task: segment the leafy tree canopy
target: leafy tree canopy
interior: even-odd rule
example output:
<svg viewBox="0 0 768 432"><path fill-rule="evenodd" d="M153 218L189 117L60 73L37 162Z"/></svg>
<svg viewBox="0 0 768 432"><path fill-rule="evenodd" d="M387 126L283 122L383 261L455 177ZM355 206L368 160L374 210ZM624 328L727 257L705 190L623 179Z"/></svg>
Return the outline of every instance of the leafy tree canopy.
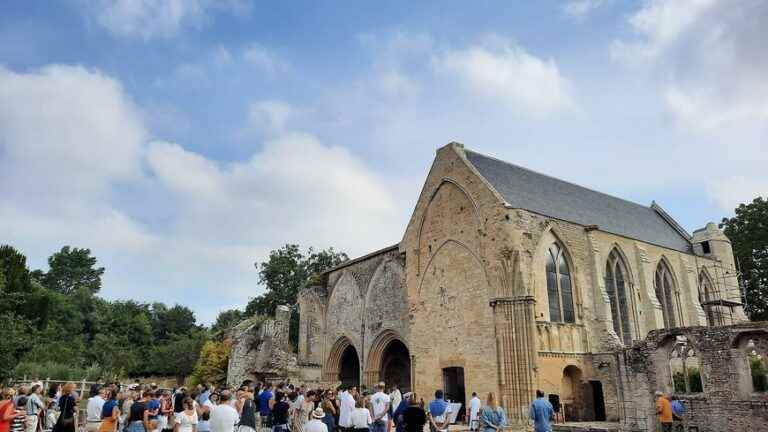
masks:
<svg viewBox="0 0 768 432"><path fill-rule="evenodd" d="M42 283L49 289L66 294L72 294L79 288L85 288L93 294L98 293L102 285L101 278L105 271L104 267L96 267L97 259L91 256L90 249L71 248L65 245L60 251L55 253L48 259L49 271L42 275Z"/></svg>
<svg viewBox="0 0 768 432"><path fill-rule="evenodd" d="M229 309L231 310L226 310L219 313L215 322L211 328L211 334L220 340L223 339L225 333L234 326L246 318L246 314L242 311L238 309Z"/></svg>
<svg viewBox="0 0 768 432"><path fill-rule="evenodd" d="M251 316L257 314L271 316L279 305L288 305L292 310L289 335L292 344L296 346L298 342L298 331L299 321L297 303L297 296L300 289L312 279L319 277L320 273L348 260L348 256L343 252L336 252L333 248L317 251L310 247L306 253L302 253L298 245L288 244L279 249L271 251L267 262L254 263L259 272L259 282L267 288L265 293L250 300L245 309L245 316Z"/></svg>
<svg viewBox="0 0 768 432"><path fill-rule="evenodd" d="M179 305L169 307L162 303L147 304L130 300L107 301L95 295L101 286L102 268L96 268L96 257L91 257L88 249L64 247L49 258L50 271L28 270L24 255L11 246L0 246L0 323L0 378L10 374L47 371L67 375L80 373L121 375L166 374L180 376L189 374L198 357L202 344L207 337L207 332L197 324L193 313L189 308ZM66 376L50 376L61 379Z"/></svg>
<svg viewBox="0 0 768 432"><path fill-rule="evenodd" d="M731 240L735 257L740 265L745 291L745 310L751 320L768 320L768 200L758 197L748 204L740 204L735 210L735 216L731 218L724 218L719 226L724 229L725 235Z"/></svg>

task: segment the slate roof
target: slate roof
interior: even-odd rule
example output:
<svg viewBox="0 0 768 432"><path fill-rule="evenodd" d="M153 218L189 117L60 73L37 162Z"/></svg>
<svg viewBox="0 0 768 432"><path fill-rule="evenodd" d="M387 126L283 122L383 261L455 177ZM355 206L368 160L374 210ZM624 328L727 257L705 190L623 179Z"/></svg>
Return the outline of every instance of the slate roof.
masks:
<svg viewBox="0 0 768 432"><path fill-rule="evenodd" d="M487 156L465 149L466 158L492 186L498 191L511 207L523 209L554 218L583 225L597 225L599 230L684 252L690 253L692 248L688 237L684 236L685 231L660 208L652 206L645 206L599 192L542 174Z"/></svg>

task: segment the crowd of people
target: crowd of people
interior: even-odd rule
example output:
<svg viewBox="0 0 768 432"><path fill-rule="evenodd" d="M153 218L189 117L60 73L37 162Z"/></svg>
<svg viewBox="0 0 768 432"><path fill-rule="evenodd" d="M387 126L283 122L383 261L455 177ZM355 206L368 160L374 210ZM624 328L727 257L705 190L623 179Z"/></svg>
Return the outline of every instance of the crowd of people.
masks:
<svg viewBox="0 0 768 432"><path fill-rule="evenodd" d="M387 388L383 382L376 385L372 391L354 386L344 386L333 389L315 389L284 383L264 383L247 381L237 388L199 385L191 388L162 389L153 384L142 385L137 383L127 386L117 384L93 385L86 396L72 383L50 386L45 393L42 383L2 389L0 404L0 432L340 432L424 432L427 427L432 432L446 432L451 421L455 419L454 410L440 389L428 404L413 392L402 394L397 387ZM505 414L491 392L483 406L475 393L467 410L471 428L485 432L496 432L507 424Z"/></svg>

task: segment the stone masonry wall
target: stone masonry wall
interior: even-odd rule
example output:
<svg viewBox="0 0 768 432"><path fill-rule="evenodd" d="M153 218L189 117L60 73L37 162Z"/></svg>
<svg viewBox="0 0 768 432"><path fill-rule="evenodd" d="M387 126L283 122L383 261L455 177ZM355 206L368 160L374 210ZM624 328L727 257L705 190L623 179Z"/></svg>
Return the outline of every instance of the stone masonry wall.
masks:
<svg viewBox="0 0 768 432"><path fill-rule="evenodd" d="M625 384L623 398L632 403L632 409L628 410L622 424L623 430L638 430L645 426L650 431L656 426L654 391L673 392L669 359L669 346L681 337L685 338L697 356L702 379L703 393L675 393L683 401L686 408L684 423L685 430L696 430L700 432L743 431L761 432L768 431L768 396L764 393L753 393L750 388L740 386L741 377L749 375L749 366L746 361L740 341L744 338L760 341L768 340L768 322L759 322L720 327L695 327L691 328L653 331L648 338L622 353L621 376Z"/></svg>

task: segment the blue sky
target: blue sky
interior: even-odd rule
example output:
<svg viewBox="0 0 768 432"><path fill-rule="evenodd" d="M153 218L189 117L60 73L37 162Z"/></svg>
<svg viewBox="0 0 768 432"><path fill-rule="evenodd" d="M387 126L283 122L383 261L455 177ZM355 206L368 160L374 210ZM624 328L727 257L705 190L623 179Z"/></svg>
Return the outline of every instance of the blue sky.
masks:
<svg viewBox="0 0 768 432"><path fill-rule="evenodd" d="M653 0L626 2L617 0L436 2L356 1L258 2L245 0L11 0L3 3L0 23L0 239L24 250L33 267L44 267L47 256L65 244L91 248L106 268L104 296L189 304L204 322L262 292L252 263L286 242L341 249L355 256L399 241L436 148L450 141L564 179L646 204L655 199L690 231L732 213L733 206L768 191L768 126L767 33L768 4L758 0Z"/></svg>

